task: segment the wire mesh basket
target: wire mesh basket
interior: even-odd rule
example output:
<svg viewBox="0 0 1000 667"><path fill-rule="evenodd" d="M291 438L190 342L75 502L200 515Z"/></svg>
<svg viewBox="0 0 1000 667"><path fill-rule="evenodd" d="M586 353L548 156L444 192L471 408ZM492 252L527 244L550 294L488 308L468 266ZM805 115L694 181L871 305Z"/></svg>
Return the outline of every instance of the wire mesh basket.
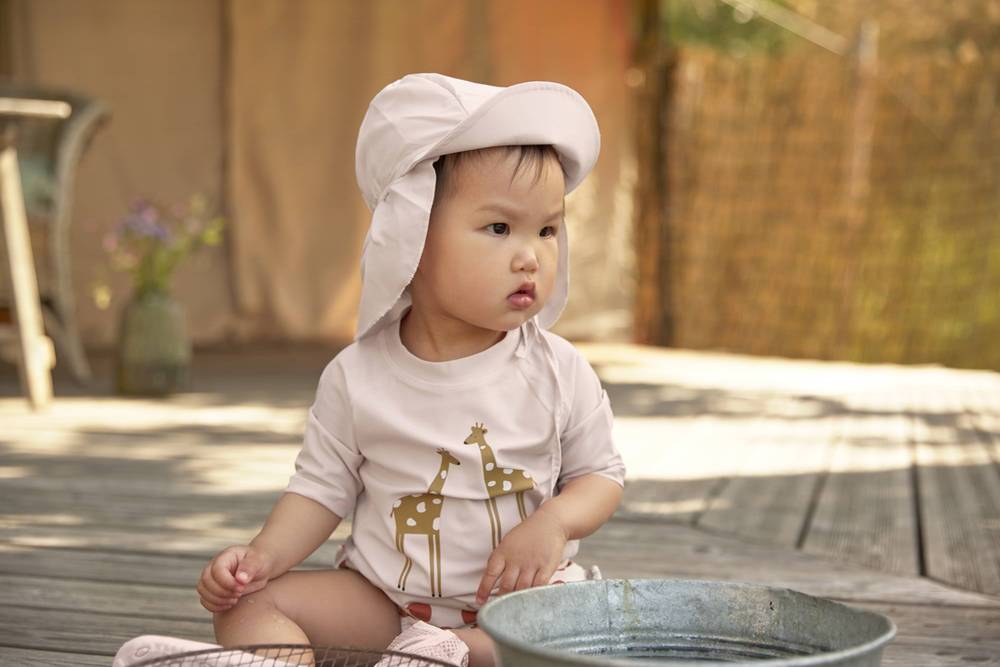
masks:
<svg viewBox="0 0 1000 667"><path fill-rule="evenodd" d="M374 651L294 644L263 644L223 649L211 649L185 652L134 663L131 667L289 667L293 666L342 667L457 667L451 663L396 651Z"/></svg>

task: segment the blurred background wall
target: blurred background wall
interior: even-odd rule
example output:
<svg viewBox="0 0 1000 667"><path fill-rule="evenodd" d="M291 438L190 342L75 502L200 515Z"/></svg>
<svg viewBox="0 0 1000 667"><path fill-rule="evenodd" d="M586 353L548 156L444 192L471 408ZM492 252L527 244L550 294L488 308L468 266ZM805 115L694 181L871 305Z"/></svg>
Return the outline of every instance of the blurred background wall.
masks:
<svg viewBox="0 0 1000 667"><path fill-rule="evenodd" d="M99 310L89 294L106 259L100 243L134 199L145 195L164 202L181 202L198 190L223 206L230 223L225 246L212 248L178 272L175 285L196 344L257 340L352 339L360 287L359 258L369 216L355 184L354 165L355 136L369 101L383 86L409 72L434 71L502 86L531 79L559 80L579 90L591 102L602 130L603 150L593 175L567 202L572 248L572 295L558 330L571 337L627 339L631 336L631 181L625 76L630 54L629 4L624 0L558 1L500 0L329 1L225 0L4 0L8 39L3 60L14 79L75 89L108 101L114 117L94 140L80 167L72 242L77 304L86 343L93 348L112 345L128 286L125 276L116 276L111 310Z"/></svg>

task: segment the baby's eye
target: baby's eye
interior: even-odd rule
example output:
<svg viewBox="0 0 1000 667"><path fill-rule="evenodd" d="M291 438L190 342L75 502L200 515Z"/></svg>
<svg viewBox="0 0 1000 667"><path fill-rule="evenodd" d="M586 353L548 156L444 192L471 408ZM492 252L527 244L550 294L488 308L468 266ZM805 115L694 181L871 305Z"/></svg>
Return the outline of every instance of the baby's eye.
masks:
<svg viewBox="0 0 1000 667"><path fill-rule="evenodd" d="M548 237L555 236L557 232L556 228L553 226L545 226L540 233L540 236L544 237ZM549 232L546 234L546 230Z"/></svg>
<svg viewBox="0 0 1000 667"><path fill-rule="evenodd" d="M486 228L498 235L504 235L507 231L509 227L507 223L493 223L489 225Z"/></svg>

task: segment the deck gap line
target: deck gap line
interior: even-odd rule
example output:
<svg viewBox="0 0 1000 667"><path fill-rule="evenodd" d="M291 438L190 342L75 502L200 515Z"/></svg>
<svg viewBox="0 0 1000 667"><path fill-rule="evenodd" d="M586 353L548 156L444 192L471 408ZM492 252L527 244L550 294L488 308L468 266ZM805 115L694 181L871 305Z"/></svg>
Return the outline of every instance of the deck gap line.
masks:
<svg viewBox="0 0 1000 667"><path fill-rule="evenodd" d="M704 515L721 495L727 485L731 482L732 476L720 477L713 483L705 497L705 502L702 510L693 512L691 519L686 523L691 527L702 529L700 522Z"/></svg>
<svg viewBox="0 0 1000 667"><path fill-rule="evenodd" d="M919 476L919 460L917 452L917 445L913 423L915 418L908 408L905 412L909 429L907 438L911 456L910 475L915 517L914 526L916 550L916 562L918 576L934 579L928 575L924 552L925 546L923 524L924 518L922 508L922 499L920 493L921 486Z"/></svg>
<svg viewBox="0 0 1000 667"><path fill-rule="evenodd" d="M92 609L83 610L79 607L59 607L42 605L10 604L4 608L15 610L19 609L36 611L41 610L45 611L85 613L91 615L120 618L124 617L129 619L136 618L198 623L212 623L211 617L177 616L136 612L130 612L126 614L119 612L111 612ZM206 614L211 614L206 609Z"/></svg>
<svg viewBox="0 0 1000 667"><path fill-rule="evenodd" d="M988 432L980 425L979 420L974 417L975 413L966 409L964 412L965 416L970 417L972 428L978 439L985 449L989 460L992 462L994 471L997 473L998 481L1000 481L1000 448L996 448L992 447L992 434Z"/></svg>
<svg viewBox="0 0 1000 667"><path fill-rule="evenodd" d="M822 494L830 475L830 468L833 458L833 453L839 441L835 440L828 445L826 465L821 473L817 474L814 484L809 504L804 515L801 527L795 545L796 550L803 550L810 530L819 506L820 501Z"/></svg>

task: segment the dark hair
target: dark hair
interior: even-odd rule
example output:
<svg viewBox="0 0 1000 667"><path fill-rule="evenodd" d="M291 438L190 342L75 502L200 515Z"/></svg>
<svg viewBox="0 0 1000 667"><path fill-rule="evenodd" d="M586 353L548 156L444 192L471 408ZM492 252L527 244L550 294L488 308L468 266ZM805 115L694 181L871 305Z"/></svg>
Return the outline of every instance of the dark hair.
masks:
<svg viewBox="0 0 1000 667"><path fill-rule="evenodd" d="M558 160L558 154L552 145L513 145L490 147L443 155L434 164L437 181L434 199L435 204L443 196L453 193L455 186L453 174L459 165L471 159L478 160L502 150L504 158L513 153L518 153L518 159L511 176L511 183L526 168L534 167L533 183L537 183L543 172L544 163L551 158L561 165Z"/></svg>

